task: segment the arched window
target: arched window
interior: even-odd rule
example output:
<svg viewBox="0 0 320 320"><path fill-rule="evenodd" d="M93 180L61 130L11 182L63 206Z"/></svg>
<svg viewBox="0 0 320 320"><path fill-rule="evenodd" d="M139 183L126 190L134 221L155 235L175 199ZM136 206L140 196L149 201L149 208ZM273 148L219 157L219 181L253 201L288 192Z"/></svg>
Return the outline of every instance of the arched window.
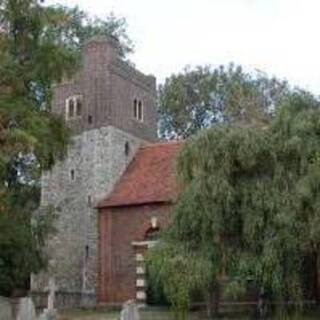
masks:
<svg viewBox="0 0 320 320"><path fill-rule="evenodd" d="M70 173L70 177L73 182L75 179L75 170L73 169L71 169Z"/></svg>
<svg viewBox="0 0 320 320"><path fill-rule="evenodd" d="M74 116L74 101L75 100L71 99L69 101L69 113L68 118L73 118Z"/></svg>
<svg viewBox="0 0 320 320"><path fill-rule="evenodd" d="M82 113L82 103L83 97L80 95L74 95L76 96L71 96L66 99L66 119L69 120L73 119L76 117L80 117Z"/></svg>
<svg viewBox="0 0 320 320"><path fill-rule="evenodd" d="M125 143L125 156L129 156L130 152L130 145L128 141Z"/></svg>
<svg viewBox="0 0 320 320"><path fill-rule="evenodd" d="M138 120L142 122L143 120L143 108L142 101L139 101L138 106Z"/></svg>
<svg viewBox="0 0 320 320"><path fill-rule="evenodd" d="M155 241L159 239L159 235L160 231L159 227L155 227L157 228L151 228L146 232L145 236L145 240L148 241Z"/></svg>
<svg viewBox="0 0 320 320"><path fill-rule="evenodd" d="M138 118L138 103L137 99L134 99L133 108L133 112L135 120L136 119Z"/></svg>
<svg viewBox="0 0 320 320"><path fill-rule="evenodd" d="M133 106L133 115L134 119L139 120L137 121L143 122L143 104L141 100L134 99Z"/></svg>
<svg viewBox="0 0 320 320"><path fill-rule="evenodd" d="M82 97L78 96L80 97L77 97L76 102L76 114L77 116L81 116L82 110Z"/></svg>
<svg viewBox="0 0 320 320"><path fill-rule="evenodd" d="M85 257L87 261L89 257L89 245L86 245L85 248Z"/></svg>

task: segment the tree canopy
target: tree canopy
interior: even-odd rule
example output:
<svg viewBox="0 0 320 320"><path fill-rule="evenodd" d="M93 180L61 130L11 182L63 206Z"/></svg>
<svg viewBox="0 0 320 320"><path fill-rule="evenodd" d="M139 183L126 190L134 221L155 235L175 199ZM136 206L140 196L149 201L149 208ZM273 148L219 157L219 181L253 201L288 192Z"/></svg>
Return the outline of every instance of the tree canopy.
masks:
<svg viewBox="0 0 320 320"><path fill-rule="evenodd" d="M208 294L217 288L216 284L222 279L228 279L230 291L244 290L249 279L272 300L280 303L278 318L283 318L288 310L284 307L288 301L294 302L294 308L298 310L306 293L303 266L304 258L319 254L320 214L319 208L320 166L320 102L311 95L305 92L297 91L287 96L277 110L274 118L269 125L236 126L228 124L217 125L200 133L186 141L178 158L177 171L182 190L179 200L173 210L171 224L162 236L160 244L151 252L150 263L155 279L162 281L165 291L178 311L187 309L193 291L201 290ZM200 266L194 263L199 260L204 261ZM184 279L177 282L176 277ZM174 267L175 273L171 272Z"/></svg>
<svg viewBox="0 0 320 320"><path fill-rule="evenodd" d="M47 219L40 215L33 215L39 203L40 194L39 181L41 171L50 169L56 161L63 159L66 153L69 141L69 132L63 120L50 112L52 85L73 74L80 65L80 50L86 38L98 34L107 34L119 38L123 57L132 50L132 45L126 33L125 20L111 15L104 20L92 19L78 8L70 8L59 6L45 6L42 0L0 0L0 294L11 294L14 288L24 287L31 272L36 272L45 266L45 259L41 250L45 236L50 227L50 214Z"/></svg>
<svg viewBox="0 0 320 320"><path fill-rule="evenodd" d="M213 124L241 122L244 123L263 123L268 122L275 108L278 104L280 100L290 92L290 88L286 82L275 78L270 78L261 72L256 72L252 73L244 71L242 67L230 63L227 67L221 66L217 68L213 68L209 66L205 67L188 68L183 72L172 76L166 79L165 83L159 87L159 101L158 106L160 118L160 136L166 138L186 138L196 133L202 129L211 127Z"/></svg>

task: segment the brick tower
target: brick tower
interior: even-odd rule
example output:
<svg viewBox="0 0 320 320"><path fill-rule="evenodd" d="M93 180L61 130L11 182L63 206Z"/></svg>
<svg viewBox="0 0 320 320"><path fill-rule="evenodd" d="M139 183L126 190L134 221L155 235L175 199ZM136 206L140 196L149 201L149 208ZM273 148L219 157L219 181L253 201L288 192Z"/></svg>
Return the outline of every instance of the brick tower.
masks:
<svg viewBox="0 0 320 320"><path fill-rule="evenodd" d="M57 214L55 225L57 232L48 241L49 268L47 272L32 277L31 286L35 298L44 297L50 278L55 280L57 302L59 306L95 305L97 280L97 220L95 207L98 202L109 193L142 143L156 140L156 109L155 104L156 84L154 76L146 76L123 61L119 54L119 44L115 39L103 37L94 37L85 44L83 50L82 68L72 81L55 86L52 110L63 116L73 132L72 143L69 147L68 154L65 160L56 164L52 170L42 175L41 207L52 206Z"/></svg>

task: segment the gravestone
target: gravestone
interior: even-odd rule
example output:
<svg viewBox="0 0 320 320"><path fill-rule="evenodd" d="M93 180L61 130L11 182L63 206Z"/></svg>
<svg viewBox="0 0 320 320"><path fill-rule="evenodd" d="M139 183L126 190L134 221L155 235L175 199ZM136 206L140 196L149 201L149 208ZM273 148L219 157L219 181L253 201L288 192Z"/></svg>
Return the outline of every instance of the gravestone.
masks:
<svg viewBox="0 0 320 320"><path fill-rule="evenodd" d="M55 294L57 287L56 289L54 278L50 278L49 280L49 284L48 291L49 291L48 296L47 309L51 311L56 310L54 309L55 299Z"/></svg>
<svg viewBox="0 0 320 320"><path fill-rule="evenodd" d="M139 310L137 305L135 304L133 300L128 300L130 301L125 302L122 308L120 315L120 320L140 320Z"/></svg>
<svg viewBox="0 0 320 320"><path fill-rule="evenodd" d="M12 319L12 307L10 301L8 299L1 297L0 298L0 320L5 320Z"/></svg>
<svg viewBox="0 0 320 320"><path fill-rule="evenodd" d="M17 306L16 304L17 311L15 320L36 320L36 314L35 307L31 298L30 297L26 297L24 298L20 298L17 302Z"/></svg>
<svg viewBox="0 0 320 320"><path fill-rule="evenodd" d="M50 278L49 281L48 287L46 289L48 290L48 294L47 307L40 316L39 319L40 320L55 320L57 317L57 311L54 307L55 303L55 293L57 288L55 285L55 283L54 278Z"/></svg>

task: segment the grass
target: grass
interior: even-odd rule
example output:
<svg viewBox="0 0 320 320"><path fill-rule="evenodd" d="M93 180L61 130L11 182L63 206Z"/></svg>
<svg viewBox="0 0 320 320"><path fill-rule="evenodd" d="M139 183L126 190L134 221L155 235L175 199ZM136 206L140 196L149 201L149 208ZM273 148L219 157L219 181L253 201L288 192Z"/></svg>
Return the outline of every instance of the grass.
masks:
<svg viewBox="0 0 320 320"><path fill-rule="evenodd" d="M69 310L61 311L59 315L58 320L119 320L119 312L100 309L95 310L95 309L90 310L78 309L73 310ZM140 319L143 320L173 320L172 313L167 310L156 310L148 309L142 311ZM294 320L313 320L320 319L320 311L311 314L300 317ZM239 314L233 316L220 318L226 320L249 320L253 318L246 316L240 316ZM198 313L191 313L189 320L202 320Z"/></svg>
<svg viewBox="0 0 320 320"><path fill-rule="evenodd" d="M87 310L81 309L76 309L74 310L65 310L60 312L59 315L58 320L116 320L120 317L118 312L112 312L101 309L102 310L96 309L98 310L91 309Z"/></svg>

